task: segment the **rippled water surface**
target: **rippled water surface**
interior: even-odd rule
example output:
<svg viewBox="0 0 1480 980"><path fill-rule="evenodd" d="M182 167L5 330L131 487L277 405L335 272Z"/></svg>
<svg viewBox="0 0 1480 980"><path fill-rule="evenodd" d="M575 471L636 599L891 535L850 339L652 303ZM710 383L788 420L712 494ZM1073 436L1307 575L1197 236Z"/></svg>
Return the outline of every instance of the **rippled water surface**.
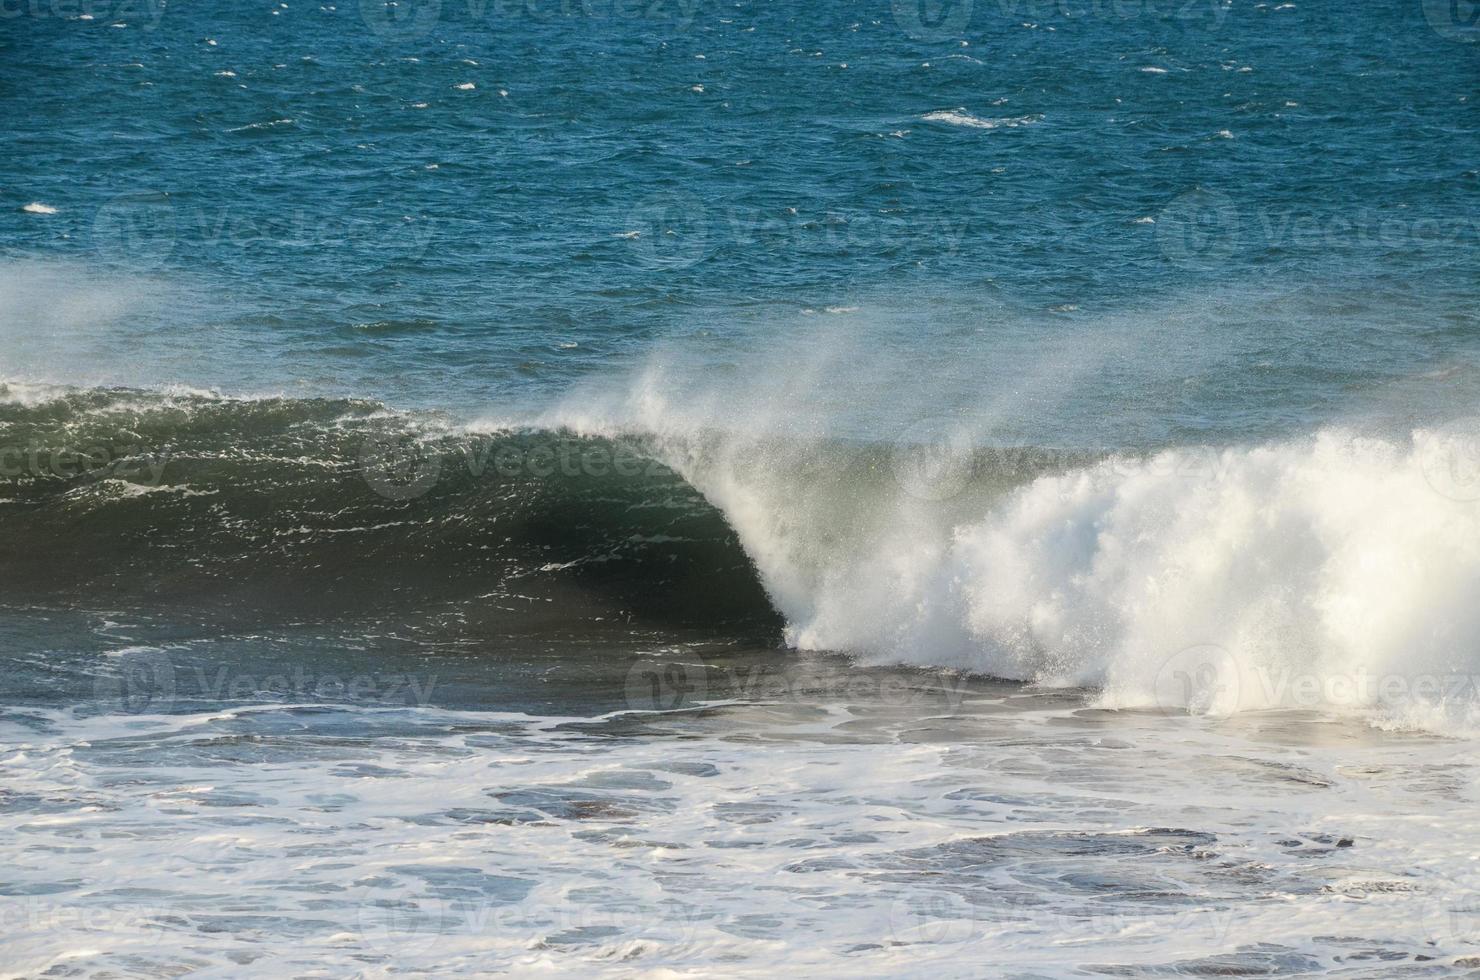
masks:
<svg viewBox="0 0 1480 980"><path fill-rule="evenodd" d="M23 0L0 6L0 914L0 974L29 977L510 974L696 976L1448 976L1480 968L1474 733L1480 730L1480 225L1480 46L1469 2L820 2Z"/></svg>
<svg viewBox="0 0 1480 980"><path fill-rule="evenodd" d="M7 711L5 829L17 848L6 878L15 962L54 962L146 973L436 970L674 970L759 975L785 965L834 972L1122 976L1306 975L1328 969L1356 977L1449 975L1472 939L1474 877L1445 842L1466 835L1474 801L1474 767L1453 741L1376 733L1359 721L1297 713L1219 720L1083 709L1081 697L928 672L865 671L830 658L724 655L689 680L706 688L703 706L660 681L649 710L541 715L446 707L439 701L467 663L409 671L425 687L381 685L379 704L286 696L280 702L130 716L74 713L37 709ZM628 689L661 675L657 662L631 661ZM177 695L196 682L177 670Z"/></svg>

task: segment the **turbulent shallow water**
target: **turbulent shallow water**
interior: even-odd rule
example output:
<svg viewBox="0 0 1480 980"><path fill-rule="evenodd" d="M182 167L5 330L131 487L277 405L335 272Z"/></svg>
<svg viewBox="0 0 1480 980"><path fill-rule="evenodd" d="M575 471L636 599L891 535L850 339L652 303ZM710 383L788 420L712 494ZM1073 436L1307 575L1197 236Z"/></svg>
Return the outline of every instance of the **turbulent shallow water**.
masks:
<svg viewBox="0 0 1480 980"><path fill-rule="evenodd" d="M0 48L0 642L0 972L15 976L324 975L462 972L770 975L793 964L818 975L1437 976L1480 967L1480 872L1468 834L1480 808L1473 749L1480 705L1480 324L1476 324L1480 45L1462 4L1179 4L367 3L7 5Z"/></svg>
<svg viewBox="0 0 1480 980"><path fill-rule="evenodd" d="M1377 734L1363 724L1298 713L1222 720L1084 708L1082 692L1040 692L945 674L862 668L826 657L727 654L706 671L695 648L632 664L617 711L550 715L445 706L438 699L477 667L457 656L375 657L376 669L421 679L422 689L374 678L381 701L290 692L274 703L137 715L30 709L9 714L6 830L22 843L8 874L11 961L83 972L102 961L125 973L473 971L767 974L785 965L831 973L1149 976L1307 975L1328 969L1349 977L1452 976L1475 940L1474 869L1459 858L1473 815L1474 765L1444 739ZM687 667L683 694L667 681L675 655ZM200 695L176 657L175 692ZM331 657L314 660L311 672L354 669ZM216 651L192 646L184 661Z"/></svg>

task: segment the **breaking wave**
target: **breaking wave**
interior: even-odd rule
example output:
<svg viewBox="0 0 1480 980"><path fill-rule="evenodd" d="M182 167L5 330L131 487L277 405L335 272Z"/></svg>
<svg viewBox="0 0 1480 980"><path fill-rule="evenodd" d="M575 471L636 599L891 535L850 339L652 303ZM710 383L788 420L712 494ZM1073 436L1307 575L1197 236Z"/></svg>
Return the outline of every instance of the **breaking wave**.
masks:
<svg viewBox="0 0 1480 980"><path fill-rule="evenodd" d="M643 432L663 459L724 513L784 621L787 643L803 649L848 651L871 661L946 666L1044 685L1093 687L1105 708L1150 707L1218 713L1270 707L1378 707L1389 724L1440 727L1440 718L1467 728L1479 699L1470 676L1480 663L1480 428L1470 421L1393 440L1330 427L1301 438L1222 447L1178 447L1132 453L984 448L959 423L934 419L907 429L887 453L891 480L866 479L801 445L736 436L712 445L693 437L728 409L671 402L660 377L600 409L574 403L550 418L587 435Z"/></svg>
<svg viewBox="0 0 1480 980"><path fill-rule="evenodd" d="M1250 708L1348 706L1379 709L1385 725L1467 724L1477 699L1468 679L1480 663L1480 438L1463 425L1395 440L1329 428L1305 437L1244 446L1178 447L1136 452L984 445L946 421L919 424L888 444L725 425L714 408L674 403L659 383L636 386L617 399L577 398L536 418L468 426L358 400L232 399L203 392L0 387L0 530L8 544L0 584L10 601L161 605L226 619L416 609L463 627L519 632L621 623L622 629L687 628L718 635L767 634L800 649L842 651L864 660L950 667L1043 685L1094 688L1100 706L1226 712Z"/></svg>

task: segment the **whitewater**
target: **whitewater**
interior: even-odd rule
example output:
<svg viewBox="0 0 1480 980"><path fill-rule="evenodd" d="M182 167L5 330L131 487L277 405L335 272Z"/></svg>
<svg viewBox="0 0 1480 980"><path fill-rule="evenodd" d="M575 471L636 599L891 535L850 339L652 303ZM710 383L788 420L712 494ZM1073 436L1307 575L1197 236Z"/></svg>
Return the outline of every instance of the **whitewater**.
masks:
<svg viewBox="0 0 1480 980"><path fill-rule="evenodd" d="M831 977L1445 977L1480 972L1480 763L1480 320L1475 28L1464 3L1163 3L327 3L198 0L169 6L8 4L0 40L0 838L0 977L314 976Z"/></svg>
<svg viewBox="0 0 1480 980"><path fill-rule="evenodd" d="M661 360L613 395L581 394L539 417L539 424L590 436L638 438L713 503L733 529L785 624L786 643L797 649L846 651L866 662L948 667L1047 686L1096 688L1100 707L1161 707L1222 713L1280 706L1368 708L1379 723L1467 731L1475 720L1480 618L1471 600L1480 587L1480 424L1470 417L1391 438L1330 426L1301 437L1245 445L1172 447L1138 452L990 445L992 418L960 410L904 425L885 455L850 469L818 431L838 426L837 416L802 411L769 389L751 396L686 384ZM826 373L827 354L796 378L772 379L782 391L795 391Z"/></svg>
<svg viewBox="0 0 1480 980"><path fill-rule="evenodd" d="M834 317L864 336L789 330L727 370L670 347L520 408L402 409L375 399L224 393L193 385L84 387L55 378L0 383L0 424L29 454L0 453L9 693L0 721L4 829L14 848L4 906L15 976L97 961L134 973L450 970L674 976L712 970L753 977L798 964L821 974L975 975L980 961L1007 975L1305 973L1388 976L1394 962L1438 974L1476 963L1475 873L1465 844L1473 811L1480 540L1480 481L1472 422L1455 407L1405 431L1386 394L1302 435L1105 446L1100 421L1078 430L1041 422L1152 326L1077 351L1077 365L1012 363L1013 385L984 384L985 360L942 373L931 388L894 389L880 311L861 306ZM1452 370L1404 382L1453 387Z"/></svg>

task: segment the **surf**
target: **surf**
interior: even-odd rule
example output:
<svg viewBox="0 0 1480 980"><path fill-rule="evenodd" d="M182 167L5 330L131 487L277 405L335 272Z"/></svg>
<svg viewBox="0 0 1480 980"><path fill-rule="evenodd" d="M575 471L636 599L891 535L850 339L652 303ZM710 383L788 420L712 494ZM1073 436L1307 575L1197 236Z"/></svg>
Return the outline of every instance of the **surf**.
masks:
<svg viewBox="0 0 1480 980"><path fill-rule="evenodd" d="M1048 687L1090 688L1099 707L1229 713L1278 707L1373 710L1385 725L1469 729L1480 701L1467 679L1480 670L1480 460L1469 423L1415 430L1404 440L1334 426L1282 440L1141 450L981 444L978 434L946 419L908 427L890 443L780 425L723 399L705 404L650 369L613 396L582 392L525 419L464 423L357 399L232 398L204 392L0 385L0 423L8 444L31 447L0 474L0 530L9 546L2 585L7 598L193 610L204 619L414 614L455 629L534 633L547 628L696 630L709 637L767 637L798 650L842 652L863 663L943 667Z"/></svg>
<svg viewBox="0 0 1480 980"><path fill-rule="evenodd" d="M1471 599L1480 589L1480 430L1471 419L1413 431L1401 438L1331 425L1304 435L1246 443L1130 450L984 446L966 422L944 418L905 428L892 444L861 447L842 465L834 443L768 438L765 418L721 438L713 434L722 415L747 417L732 400L697 401L656 368L606 403L578 398L546 417L577 432L611 438L642 432L660 457L725 515L785 624L785 641L796 649L846 651L865 662L948 667L1050 687L1092 687L1098 706L1216 713L1277 708L1354 708L1377 711L1385 724L1469 730L1478 714L1472 685L1448 683L1480 667L1480 616Z"/></svg>

